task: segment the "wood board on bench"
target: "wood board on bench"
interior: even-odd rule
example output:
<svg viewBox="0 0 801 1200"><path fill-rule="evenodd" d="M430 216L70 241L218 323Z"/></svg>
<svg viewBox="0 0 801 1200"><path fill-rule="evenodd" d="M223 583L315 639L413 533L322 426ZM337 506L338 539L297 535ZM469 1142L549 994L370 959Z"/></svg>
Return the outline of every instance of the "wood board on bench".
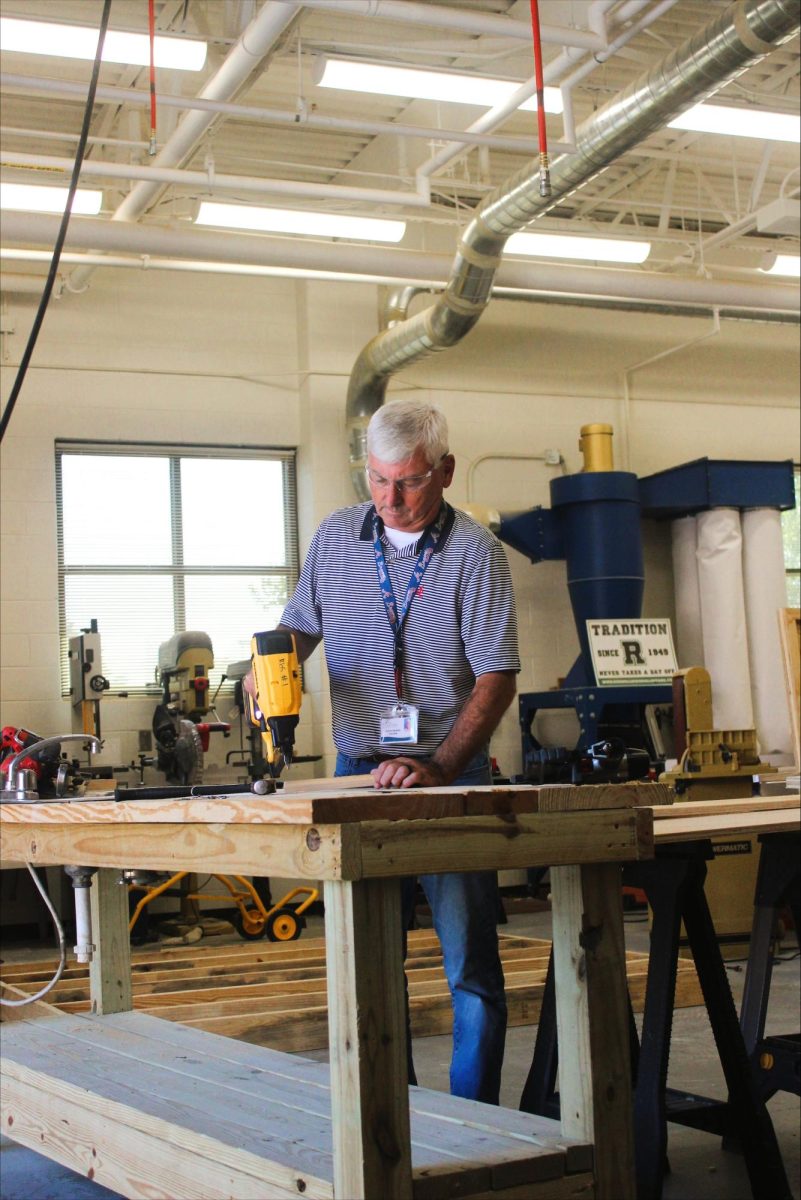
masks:
<svg viewBox="0 0 801 1200"><path fill-rule="evenodd" d="M237 1039L292 1052L326 1048L328 1029L324 938L308 938L285 944L266 942L203 947L136 950L132 956L133 1001L136 1010ZM410 932L407 965L413 1037L442 1035L451 1031L451 1005L443 970L439 943L434 931L418 930ZM547 940L501 934L499 939L505 976L510 1026L538 1023L551 943ZM89 1011L88 969L73 963L46 999L65 1014ZM32 963L6 964L0 971L1 982L33 995L54 973L55 960ZM692 960L679 959L675 1007L687 1007L704 1003ZM634 1010L642 1012L649 955L631 951L627 952L627 977Z"/></svg>
<svg viewBox="0 0 801 1200"><path fill-rule="evenodd" d="M296 1196L333 1197L331 1102L327 1064L233 1041L130 1012L108 1016L68 1016L19 1022L3 1036L2 1125L12 1138L129 1197L181 1196L185 1200L235 1196L240 1200ZM511 1200L520 1195L540 1200L592 1194L593 1147L579 1140L563 1137L557 1121L456 1098L421 1088L410 1088L413 1200L483 1197Z"/></svg>

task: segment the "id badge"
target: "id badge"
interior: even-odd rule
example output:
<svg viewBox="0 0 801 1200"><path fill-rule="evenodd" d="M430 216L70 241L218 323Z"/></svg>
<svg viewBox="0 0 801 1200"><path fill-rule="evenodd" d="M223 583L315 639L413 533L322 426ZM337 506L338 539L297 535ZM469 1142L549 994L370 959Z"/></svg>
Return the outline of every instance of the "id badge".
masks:
<svg viewBox="0 0 801 1200"><path fill-rule="evenodd" d="M381 746L403 744L412 745L417 743L418 735L419 709L413 705L398 702L380 713L380 742Z"/></svg>

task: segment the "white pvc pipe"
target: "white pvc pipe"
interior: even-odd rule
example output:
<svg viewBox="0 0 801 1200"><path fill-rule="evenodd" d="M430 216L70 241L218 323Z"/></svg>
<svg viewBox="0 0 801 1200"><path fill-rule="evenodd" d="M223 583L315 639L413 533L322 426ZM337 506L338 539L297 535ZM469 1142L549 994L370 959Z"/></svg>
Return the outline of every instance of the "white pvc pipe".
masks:
<svg viewBox="0 0 801 1200"><path fill-rule="evenodd" d="M436 4L415 2L415 0L304 0L304 8L325 10L367 18L375 18L490 37L508 37L532 43L531 23L525 20L518 20L499 14L472 12L462 9L450 9ZM540 28L542 42L596 51L603 48L606 42L597 32L543 23Z"/></svg>
<svg viewBox="0 0 801 1200"><path fill-rule="evenodd" d="M90 887L74 887L75 916L76 928L76 942L74 950L77 961L83 963L92 962L94 947L92 940L90 896Z"/></svg>
<svg viewBox="0 0 801 1200"><path fill-rule="evenodd" d="M45 279L44 275L22 274L14 274L5 272L0 275L0 292L14 294L35 294L42 295ZM58 298L60 289L57 282L53 297ZM52 254L45 252L47 261L52 260Z"/></svg>
<svg viewBox="0 0 801 1200"><path fill-rule="evenodd" d="M536 92L536 80L532 77L518 88L507 100L486 112L469 127L471 132L487 132L500 124ZM418 168L418 175L430 176L447 164L461 152L462 146L455 143L448 143ZM574 66L575 58L569 50L565 50L543 67L543 80L546 85L560 81L565 72ZM635 21L616 37L614 45L617 51L653 20L647 14ZM584 64L588 70L594 69L598 62L592 54Z"/></svg>
<svg viewBox="0 0 801 1200"><path fill-rule="evenodd" d="M385 121L330 117L306 111L301 112L273 109L197 97L184 97L161 94L158 99L159 107L202 111L210 114L237 117L252 121L331 131L382 136L408 137L426 140L448 140L529 154L536 152L537 137L513 137ZM85 97L85 85L72 81L41 77L32 77L4 72L0 75L0 88L24 95L51 95ZM141 89L99 86L96 93L96 99L113 103L149 105L149 93ZM107 139L97 138L100 143Z"/></svg>
<svg viewBox="0 0 801 1200"><path fill-rule="evenodd" d="M427 207L431 204L428 186L416 193L389 189L367 188L292 180L260 178L164 167L103 161L84 159L80 176L144 180L202 189L206 192L248 192L254 194L365 202L406 207ZM59 156L0 151L0 163L8 168L30 168L69 173L75 164L73 159Z"/></svg>
<svg viewBox="0 0 801 1200"><path fill-rule="evenodd" d="M265 4L231 49L219 69L203 87L200 96L211 99L230 99L266 54L300 9L298 0L266 0ZM186 112L178 126L154 159L153 166L170 167L185 160L197 145L214 119L213 114L192 110ZM111 221L134 221L144 213L162 185L142 181L137 183L112 216ZM78 268L67 284L74 291L82 291L91 270Z"/></svg>
<svg viewBox="0 0 801 1200"><path fill-rule="evenodd" d="M676 644L679 668L684 669L696 666L704 666L704 655L697 554L697 524L695 515L675 519L671 524L672 557L676 622Z"/></svg>
<svg viewBox="0 0 801 1200"><path fill-rule="evenodd" d="M345 275L378 276L428 287L442 287L448 280L452 264L451 255L305 239L218 232L191 227L178 230L129 222L110 222L99 218L73 217L67 230L66 249L95 250L232 263L248 263L313 272L326 271ZM494 279L494 294L519 293L534 296L560 295L612 297L652 303L665 307L697 306L798 315L801 302L797 285L776 283L747 284L693 277L682 279L653 273L504 259ZM5 211L2 216L2 234L4 246L53 246L61 220L57 215Z"/></svg>
<svg viewBox="0 0 801 1200"><path fill-rule="evenodd" d="M705 665L710 674L712 691L713 726L716 730L730 731L754 728L742 567L742 536L739 510L731 508L714 508L697 515L698 538L697 547L698 572Z"/></svg>
<svg viewBox="0 0 801 1200"><path fill-rule="evenodd" d="M788 603L780 511L769 508L746 510L742 515L744 593L755 722L761 754L787 756L786 761L791 762L793 757L793 738L780 635L779 613Z"/></svg>
<svg viewBox="0 0 801 1200"><path fill-rule="evenodd" d="M296 0L268 0L231 49L217 72L203 87L200 93L201 97L212 99L230 99L267 53L298 12L301 6ZM187 113L154 160L154 166L172 166L182 161L193 151L213 120L212 115L195 110ZM134 188L112 217L117 220L132 220L144 212L149 202L158 191L158 185L142 185Z"/></svg>

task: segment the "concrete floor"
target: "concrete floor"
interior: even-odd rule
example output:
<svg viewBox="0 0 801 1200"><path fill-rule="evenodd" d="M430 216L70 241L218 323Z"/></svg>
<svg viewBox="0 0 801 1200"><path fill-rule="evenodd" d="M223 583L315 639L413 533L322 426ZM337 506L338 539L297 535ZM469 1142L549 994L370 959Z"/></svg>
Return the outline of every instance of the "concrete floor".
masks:
<svg viewBox="0 0 801 1200"><path fill-rule="evenodd" d="M748 1200L752 1193L743 1161L737 1154L722 1150L719 1138L671 1124L668 1131L669 1174L665 1177L663 1200ZM117 1194L0 1136L0 1200L112 1200ZM678 1009L674 1015L669 1080L670 1086L722 1100L727 1092L704 1008ZM790 1033L799 1029L799 961L795 939L787 939L781 946L782 961L774 967L767 1032ZM799 1139L799 1097L779 1092L768 1105L795 1200L801 1200L801 1163ZM536 1030L529 1026L509 1029L500 1103L516 1109L529 1068ZM447 1091L450 1036L415 1039L414 1056L420 1085ZM532 937L551 937L549 912L513 915L502 931ZM629 950L648 950L648 929L644 917L626 916L626 939ZM726 969L737 1006L742 995L743 965L735 962ZM3 959L37 957L43 952L4 947ZM317 937L322 931L321 919L310 919L309 934ZM321 1051L308 1056L326 1058Z"/></svg>

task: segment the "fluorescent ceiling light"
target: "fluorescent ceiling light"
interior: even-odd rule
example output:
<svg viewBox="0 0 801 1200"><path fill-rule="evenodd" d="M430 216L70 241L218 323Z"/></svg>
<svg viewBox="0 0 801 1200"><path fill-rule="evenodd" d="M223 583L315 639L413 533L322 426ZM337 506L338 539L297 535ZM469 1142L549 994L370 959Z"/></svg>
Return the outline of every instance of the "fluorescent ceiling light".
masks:
<svg viewBox="0 0 801 1200"><path fill-rule="evenodd" d="M669 123L669 127L700 132L749 137L765 140L785 141L798 143L801 137L801 123L797 115L710 104L697 104Z"/></svg>
<svg viewBox="0 0 801 1200"><path fill-rule="evenodd" d="M244 205L234 205L204 201L200 205L196 223L221 227L307 235L321 237L339 237L348 239L391 242L399 242L405 233L405 221L351 216L313 211L290 210Z"/></svg>
<svg viewBox="0 0 801 1200"><path fill-rule="evenodd" d="M788 276L792 276L797 278L801 277L801 258L797 256L777 254L774 262L769 268L761 268L767 273Z"/></svg>
<svg viewBox="0 0 801 1200"><path fill-rule="evenodd" d="M651 248L650 242L552 234L539 234L522 232L514 234L506 241L506 250L510 253L538 257L550 257L580 259L611 262L641 263L647 258Z"/></svg>
<svg viewBox="0 0 801 1200"><path fill-rule="evenodd" d="M96 28L12 18L0 18L0 46L3 51L14 51L32 54L94 60L97 48L98 32ZM207 49L205 42L193 39L156 36L154 40L154 57L156 67L195 71L201 70L205 62ZM133 65L148 66L150 61L149 35L109 30L105 36L102 61Z"/></svg>
<svg viewBox="0 0 801 1200"><path fill-rule="evenodd" d="M67 187L20 184L0 182L0 208L30 212L47 213L64 213L69 191ZM78 188L75 194L71 211L75 214L84 215L95 215L100 212L103 190L82 189Z"/></svg>
<svg viewBox="0 0 801 1200"><path fill-rule="evenodd" d="M522 84L509 81L470 75L377 65L352 60L324 59L322 73L316 81L318 86L337 89L467 104L490 108L505 102ZM563 110L561 91L557 88L545 87L545 111L560 114ZM536 110L536 97L532 97L519 106L525 110Z"/></svg>

